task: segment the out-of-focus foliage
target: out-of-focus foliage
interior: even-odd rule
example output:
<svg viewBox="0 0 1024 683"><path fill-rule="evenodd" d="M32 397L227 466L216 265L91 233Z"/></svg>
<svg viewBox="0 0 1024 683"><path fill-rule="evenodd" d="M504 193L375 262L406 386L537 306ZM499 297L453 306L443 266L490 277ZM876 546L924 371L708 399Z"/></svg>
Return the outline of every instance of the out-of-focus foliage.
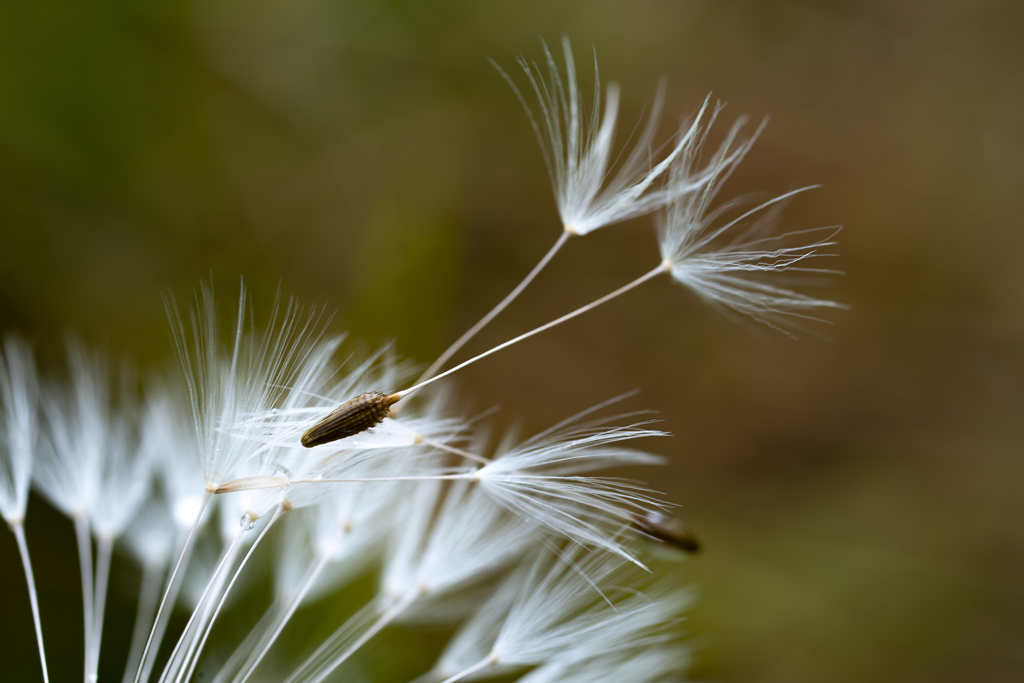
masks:
<svg viewBox="0 0 1024 683"><path fill-rule="evenodd" d="M538 34L553 42L566 31L580 51L594 43L605 75L622 83L625 122L639 119L662 73L670 79L666 112L694 111L708 91L729 102L728 114L772 115L771 123L728 186L728 194L822 182L825 188L789 206L785 224L795 228L841 223L843 281L826 295L851 304L824 341L757 335L723 322L666 282L473 367L461 380L482 405L500 404L535 427L636 386L677 436L667 448L673 464L657 485L680 503L707 550L683 568L703 589L691 629L704 640L693 677L722 681L1014 680L1024 672L1024 526L1024 433L1019 416L1024 410L1024 192L1024 13L1015 2L534 2L118 2L42 2L0 4L0 326L33 335L43 361L56 359L64 329L73 328L153 363L171 356L160 288L187 296L209 272L231 292L242 274L265 306L280 280L306 300L338 308L336 326L372 343L397 336L399 352L427 362L504 295L554 241L560 228L540 154L519 104L486 59L511 67L516 53L539 59ZM465 350L466 355L564 312L642 273L657 253L650 224L643 219L573 243L525 295ZM70 528L34 497L28 523L49 652L75 652L81 641L77 591L63 570L74 561ZM0 650L6 667L35 666L28 602L4 606ZM108 623L130 624L135 575L124 559L116 568ZM0 533L0 581L22 582L12 537ZM108 632L104 643L116 663L124 635Z"/></svg>

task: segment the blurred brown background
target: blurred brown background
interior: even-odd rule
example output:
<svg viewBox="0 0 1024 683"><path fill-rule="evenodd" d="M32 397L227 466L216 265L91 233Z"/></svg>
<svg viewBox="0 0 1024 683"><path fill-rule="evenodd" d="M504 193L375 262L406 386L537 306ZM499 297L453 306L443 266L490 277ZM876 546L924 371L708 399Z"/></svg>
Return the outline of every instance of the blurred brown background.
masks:
<svg viewBox="0 0 1024 683"><path fill-rule="evenodd" d="M603 77L621 82L625 101L620 141L652 97L660 74L669 77L669 118L692 112L708 91L729 102L726 116L771 114L770 125L722 195L824 184L791 205L785 221L795 227L842 223L841 277L827 294L853 307L833 318L826 341L749 333L664 281L472 368L459 381L480 407L496 404L534 430L617 393L643 388L629 406L657 409L676 438L649 445L673 460L667 471L646 474L675 500L706 542L706 552L683 567L703 596L690 624L700 649L693 677L721 681L1007 681L1024 679L1024 420L1024 230L1024 4L1013 2L597 2L341 1L65 2L11 0L0 5L0 327L33 336L45 363L59 358L61 333L71 328L149 363L162 363L171 353L160 289L186 296L211 272L225 302L244 275L264 311L277 287L338 311L334 327L374 344L396 337L399 352L427 362L499 300L554 242L560 228L539 150L520 106L486 58L513 69L515 54L540 58L539 35L553 43L568 33L589 88L589 45L596 46ZM594 298L649 269L657 257L650 222L645 218L573 241L529 291L466 349L477 352ZM34 497L28 527L42 593L44 625L66 612L68 634L47 636L51 658L79 652L80 614L72 563L71 528ZM14 541L0 535L4 593L0 660L11 663L35 651ZM107 619L131 620L128 594Z"/></svg>

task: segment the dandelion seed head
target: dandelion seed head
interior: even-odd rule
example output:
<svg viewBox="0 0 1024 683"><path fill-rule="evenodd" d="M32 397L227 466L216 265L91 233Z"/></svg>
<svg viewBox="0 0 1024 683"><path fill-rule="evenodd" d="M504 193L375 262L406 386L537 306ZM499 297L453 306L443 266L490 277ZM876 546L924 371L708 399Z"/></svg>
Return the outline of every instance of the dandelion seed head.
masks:
<svg viewBox="0 0 1024 683"><path fill-rule="evenodd" d="M584 235L597 229L650 213L665 204L671 194L655 187L655 182L693 141L703 110L680 133L674 146L664 153L653 147L664 100L664 83L659 89L647 120L628 153L617 160L612 156L619 105L619 87L611 82L605 89L603 114L601 110L601 85L595 53L594 68L594 91L589 111L577 77L576 68L569 40L566 36L562 41L565 75L543 40L544 62L543 67L522 58L518 60L536 96L540 117L535 117L532 109L512 79L499 68L525 109L540 144L555 196L558 210L565 232L574 235Z"/></svg>
<svg viewBox="0 0 1024 683"><path fill-rule="evenodd" d="M635 553L616 535L632 513L664 507L651 491L630 482L582 475L596 469L619 466L659 464L663 459L619 444L635 439L665 435L662 431L648 429L644 422L628 426L613 426L614 417L583 421L571 418L515 446L506 441L506 449L474 474L482 489L499 505L518 517L538 525L557 537L568 538L583 545L605 549L631 561L636 561Z"/></svg>
<svg viewBox="0 0 1024 683"><path fill-rule="evenodd" d="M333 351L335 340L322 341L323 316L318 310L303 310L294 299L283 302L280 293L273 304L265 330L252 331L244 284L240 289L238 313L230 347L224 346L219 333L218 318L212 288L203 284L195 307L190 312L190 324L185 324L172 296L166 300L186 384L203 475L208 490L237 477L243 465L260 454L260 445L266 443L288 392L286 388L295 380L321 376L330 355L320 345Z"/></svg>
<svg viewBox="0 0 1024 683"><path fill-rule="evenodd" d="M829 251L836 243L837 227L779 233L774 232L782 210L789 199L811 188L803 188L751 205L751 200L742 198L711 208L721 186L750 150L761 129L746 139L739 140L745 121L742 117L733 127L717 151L703 174L706 179L700 192L692 192L692 178L707 132L701 135L692 149L678 159L666 182L671 201L655 218L662 263L676 282L688 288L704 301L724 311L744 315L782 331L795 329L808 320L817 320L821 310L846 307L833 301L807 295L792 289L793 275L832 274L838 272L817 266L818 259L835 255Z"/></svg>
<svg viewBox="0 0 1024 683"><path fill-rule="evenodd" d="M492 576L521 555L536 537L529 526L513 523L475 487L459 482L443 497L441 483L430 483L416 486L402 510L402 524L396 525L385 564L382 582L386 594L398 597L418 593L435 601L441 598L452 601L451 591L465 588ZM436 612L436 602L430 602Z"/></svg>
<svg viewBox="0 0 1024 683"><path fill-rule="evenodd" d="M0 356L0 514L8 524L18 524L25 518L33 464L38 440L36 415L38 390L34 356L30 344L19 337L10 335L3 338L3 352Z"/></svg>
<svg viewBox="0 0 1024 683"><path fill-rule="evenodd" d="M53 381L45 385L42 395L43 414L45 426L34 476L38 490L56 507L69 517L86 519L90 516L98 494L104 458L108 448L112 423L109 363L105 353L87 349L82 341L74 337L67 337L65 345L70 380L66 387Z"/></svg>
<svg viewBox="0 0 1024 683"><path fill-rule="evenodd" d="M625 651L664 640L671 632L665 628L692 600L689 592L669 591L665 586L656 586L644 594L629 589L618 596L611 592L614 586L636 584L628 579L633 571L614 555L598 554L585 557L578 563L572 562L574 556L563 554L540 559L511 608L491 651L501 662L510 664L537 665L556 658L565 661L583 661L616 651ZM595 586L604 589L603 594L594 590Z"/></svg>
<svg viewBox="0 0 1024 683"><path fill-rule="evenodd" d="M104 452L100 460L100 475L97 482L97 493L91 512L91 521L97 535L109 539L116 539L122 534L152 489L151 485L152 455L142 451L137 437L128 421L129 417L123 413L112 417Z"/></svg>

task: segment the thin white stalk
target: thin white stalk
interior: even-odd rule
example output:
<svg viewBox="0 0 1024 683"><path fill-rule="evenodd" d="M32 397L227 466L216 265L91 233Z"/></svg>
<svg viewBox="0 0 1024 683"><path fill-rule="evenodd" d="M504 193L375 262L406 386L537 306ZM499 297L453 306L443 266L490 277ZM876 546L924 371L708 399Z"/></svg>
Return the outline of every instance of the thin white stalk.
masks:
<svg viewBox="0 0 1024 683"><path fill-rule="evenodd" d="M178 677L178 683L190 680L216 620L220 613L233 586L253 553L270 529L286 511L291 509L290 504L282 503L275 510L274 514L262 530L248 551L223 592L217 605L210 619L205 628L197 649L191 659L191 663L184 678Z"/></svg>
<svg viewBox="0 0 1024 683"><path fill-rule="evenodd" d="M568 230L564 230L554 245L544 256L520 284L486 315L465 333L453 344L417 379L417 384L429 379L466 343L471 339L513 301L528 286L566 242L573 233Z"/></svg>
<svg viewBox="0 0 1024 683"><path fill-rule="evenodd" d="M442 680L440 675L438 675L433 668L409 682L410 683L438 683Z"/></svg>
<svg viewBox="0 0 1024 683"><path fill-rule="evenodd" d="M420 594L416 591L412 591L378 618L376 622L371 626L344 651L319 670L316 675L308 679L308 683L320 683L353 654L400 615Z"/></svg>
<svg viewBox="0 0 1024 683"><path fill-rule="evenodd" d="M132 683L134 672L141 658L148 627L154 617L158 599L160 595L161 581L164 571L164 564L143 563L142 576L135 621L129 652L123 677L121 683Z"/></svg>
<svg viewBox="0 0 1024 683"><path fill-rule="evenodd" d="M211 683L226 683L234 671L236 681L245 667L267 632L276 623L283 606L275 600L265 611L258 622L250 630L240 645L233 650L230 656L220 668L216 676Z"/></svg>
<svg viewBox="0 0 1024 683"><path fill-rule="evenodd" d="M421 436L421 442L428 445L451 453L459 456L485 465L492 462L490 459L458 448L453 447L443 443Z"/></svg>
<svg viewBox="0 0 1024 683"><path fill-rule="evenodd" d="M243 536L249 529L251 522L247 514L243 519L239 532L224 553L214 570L200 598L175 646L158 681L162 683L183 669L189 658L197 642L197 636L205 624L207 616L212 613L207 598L211 593L218 594L224 582L222 577L226 577L225 568L233 564Z"/></svg>
<svg viewBox="0 0 1024 683"><path fill-rule="evenodd" d="M243 665L241 678L237 677L233 683L245 683L268 652L303 600L316 581L330 563L330 556L325 554L314 567L298 593L290 603L285 611L277 620L275 629L261 646L259 650L254 652L252 657Z"/></svg>
<svg viewBox="0 0 1024 683"><path fill-rule="evenodd" d="M304 683L309 680L309 675L305 672L316 667L316 662L324 658L324 653L333 650L337 644L344 642L368 620L379 612L384 601L382 596L378 594L332 633L288 678L284 683L296 683L300 680Z"/></svg>
<svg viewBox="0 0 1024 683"><path fill-rule="evenodd" d="M31 606L35 628L39 653L42 669L44 683L49 683L48 670L45 654L37 594L34 578L34 574L25 537L23 523L19 521L9 525L15 536L19 550L28 587Z"/></svg>
<svg viewBox="0 0 1024 683"><path fill-rule="evenodd" d="M319 478L291 479L279 477L252 477L242 478L224 483L217 489L217 493L225 493L241 491L277 488L294 484L321 483L391 482L400 481L430 481L447 480L470 479L474 476L473 472L445 475L431 475L396 477L360 478Z"/></svg>
<svg viewBox="0 0 1024 683"><path fill-rule="evenodd" d="M397 393L399 397L404 397L416 390L452 374L465 367L494 353L556 326L593 309L621 295L642 284L658 275L669 272L669 268L663 262L658 267L630 283L570 313L501 344L444 372Z"/></svg>
<svg viewBox="0 0 1024 683"><path fill-rule="evenodd" d="M142 670L142 675L141 679L144 683L149 681L158 658L159 651L169 623L173 615L174 606L184 582L180 581L172 585L168 584L166 598L169 608L154 622L152 638L152 647L154 656L148 658ZM182 571L187 570L188 565L194 545L188 549L182 560Z"/></svg>
<svg viewBox="0 0 1024 683"><path fill-rule="evenodd" d="M492 655L479 662L473 666L468 668L461 672L443 681L442 683L455 683L483 669L496 663L496 658Z"/></svg>
<svg viewBox="0 0 1024 683"><path fill-rule="evenodd" d="M189 549L202 516L210 500L212 493L207 491L188 536L169 579L158 609L157 615L142 655L134 683L149 679L149 673L152 669L152 664L146 667L146 661L162 614L166 606L169 593L184 559ZM146 668L146 677L143 680L143 672Z"/></svg>
<svg viewBox="0 0 1024 683"><path fill-rule="evenodd" d="M111 558L113 547L113 540L100 534L97 538L97 555L94 598L95 602L95 607L92 647L89 660L90 667L87 679L92 683L98 679L98 666L101 646L106 596L108 587Z"/></svg>
<svg viewBox="0 0 1024 683"><path fill-rule="evenodd" d="M340 643L344 643L352 634L362 627L364 623L379 612L384 601L382 596L378 594L332 633L288 678L284 683L296 683L300 681L306 682L308 678L307 670L312 669L316 666L316 662L324 658L324 653L332 650Z"/></svg>
<svg viewBox="0 0 1024 683"><path fill-rule="evenodd" d="M85 627L84 680L89 683L89 675L91 668L92 641L94 624L94 617L93 600L94 594L91 539L88 520L85 516L75 516L74 523L79 559L83 596L83 610Z"/></svg>

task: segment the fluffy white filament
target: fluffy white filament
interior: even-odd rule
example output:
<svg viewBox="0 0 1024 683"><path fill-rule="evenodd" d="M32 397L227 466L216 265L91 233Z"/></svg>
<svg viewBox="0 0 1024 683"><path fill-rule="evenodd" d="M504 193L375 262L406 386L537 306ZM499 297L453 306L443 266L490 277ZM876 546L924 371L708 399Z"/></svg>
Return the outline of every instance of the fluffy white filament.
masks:
<svg viewBox="0 0 1024 683"><path fill-rule="evenodd" d="M249 330L245 287L241 287L235 328L228 348L222 344L212 288L203 284L195 307L190 311L190 324L185 324L172 297L167 299L167 308L173 322L174 339L183 370L206 488L211 491L224 482L236 477L241 467L259 454L259 445L271 431L277 410L291 383L300 377L318 374L318 369L303 368L306 361L322 362L327 359L316 347L320 342L321 316L315 311L303 311L294 300L282 302L279 295L274 302L266 329L258 332Z"/></svg>
<svg viewBox="0 0 1024 683"><path fill-rule="evenodd" d="M644 215L661 207L670 197L670 193L654 187L656 181L695 139L707 102L681 131L673 147L662 156L653 147L664 99L664 85L660 87L645 125L609 180L609 170L615 160L613 153L619 104L619 88L612 82L606 88L603 115L601 111L601 86L595 57L595 80L593 97L589 112L577 78L575 64L568 38L562 38L565 67L564 77L552 54L544 43L545 64L543 68L522 58L518 60L536 94L540 115L539 120L511 78L501 72L513 89L526 111L541 147L552 184L560 217L566 233L582 235L606 226Z"/></svg>
<svg viewBox="0 0 1024 683"><path fill-rule="evenodd" d="M838 226L773 234L787 200L810 188L802 188L753 205L746 199L735 200L712 209L711 205L724 181L749 150L760 131L732 148L745 122L741 119L732 129L711 162L709 179L701 192L673 191L673 186L688 187L696 153L683 155L674 168L667 184L672 200L656 220L660 252L664 264L675 281L687 287L705 301L724 310L746 315L775 329L798 328L801 320L820 320L816 314L823 309L846 307L832 301L803 294L792 289L790 274L834 274L838 271L817 267L814 261L823 256L835 256L827 250L834 245Z"/></svg>
<svg viewBox="0 0 1024 683"><path fill-rule="evenodd" d="M73 519L88 519L99 491L102 466L109 442L112 416L109 369L105 355L87 350L81 341L70 337L66 343L70 380L67 387L50 382L42 397L46 427L34 475L37 488L56 507Z"/></svg>
<svg viewBox="0 0 1024 683"><path fill-rule="evenodd" d="M565 551L539 558L529 570L512 575L507 582L455 636L433 670L434 677L453 683L458 680L508 674L509 669L557 663L556 670L566 672L580 663L669 641L673 636L667 627L689 602L689 593L656 587L647 593L628 591L621 595L614 595L610 587L628 577L619 558L598 553L584 558L578 564L579 552ZM602 593L597 591L601 586L609 589Z"/></svg>
<svg viewBox="0 0 1024 683"><path fill-rule="evenodd" d="M630 519L631 514L665 508L650 490L630 482L583 475L596 469L633 465L660 464L662 459L620 444L644 437L665 436L664 432L647 429L642 422L627 427L611 426L612 417L580 423L568 420L516 446L501 450L492 461L474 472L474 478L497 503L516 515L544 527L556 536L567 538L586 546L599 547L634 561L634 554L616 537L616 531Z"/></svg>
<svg viewBox="0 0 1024 683"><path fill-rule="evenodd" d="M20 524L25 517L33 462L37 446L37 385L34 356L28 343L18 337L8 336L3 339L3 353L0 357L0 514L9 525Z"/></svg>

